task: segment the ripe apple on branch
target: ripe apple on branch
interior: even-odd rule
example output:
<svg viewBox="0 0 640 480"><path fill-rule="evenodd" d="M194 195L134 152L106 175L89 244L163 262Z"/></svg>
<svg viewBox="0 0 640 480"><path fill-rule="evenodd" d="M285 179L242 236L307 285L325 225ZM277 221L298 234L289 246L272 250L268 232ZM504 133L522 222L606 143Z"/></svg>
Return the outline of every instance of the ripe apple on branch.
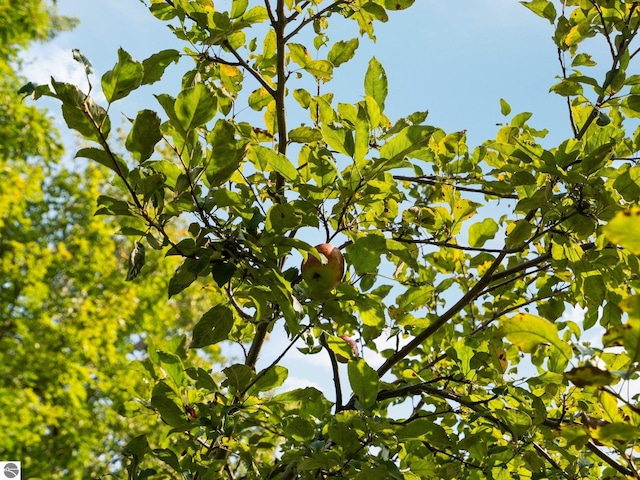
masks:
<svg viewBox="0 0 640 480"><path fill-rule="evenodd" d="M328 243L322 243L315 247L321 258L311 255L302 263L301 268L302 277L312 293L328 293L335 289L341 281L344 274L344 258L339 249Z"/></svg>

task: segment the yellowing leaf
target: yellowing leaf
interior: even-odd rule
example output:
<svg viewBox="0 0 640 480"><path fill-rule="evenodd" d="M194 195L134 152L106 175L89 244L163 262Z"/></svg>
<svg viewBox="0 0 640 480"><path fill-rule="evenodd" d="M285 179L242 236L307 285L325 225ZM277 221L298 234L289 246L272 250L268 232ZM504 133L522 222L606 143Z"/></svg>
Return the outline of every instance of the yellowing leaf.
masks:
<svg viewBox="0 0 640 480"><path fill-rule="evenodd" d="M523 351L527 353L533 353L537 349L539 345L549 345L557 350L569 361L572 357L572 350L570 346L559 338L557 327L552 323L536 315L520 313L511 318L507 318L501 322L506 338Z"/></svg>
<svg viewBox="0 0 640 480"><path fill-rule="evenodd" d="M493 239L499 228L496 222L491 218L486 218L484 221L473 224L469 229L469 244L473 247L482 247L487 240Z"/></svg>
<svg viewBox="0 0 640 480"><path fill-rule="evenodd" d="M634 207L624 211L618 212L614 218L604 227L604 233L607 239L613 243L621 246L627 249L635 255L640 255L640 207Z"/></svg>
<svg viewBox="0 0 640 480"><path fill-rule="evenodd" d="M582 388L588 386L603 386L610 385L614 379L611 373L592 365L586 365L584 366L574 368L564 374L565 378L572 382L575 386Z"/></svg>
<svg viewBox="0 0 640 480"><path fill-rule="evenodd" d="M527 241L530 237L533 230L533 226L525 219L521 219L511 224L507 227L507 231L508 235L506 241L506 246L509 248L513 248L519 246L523 243Z"/></svg>

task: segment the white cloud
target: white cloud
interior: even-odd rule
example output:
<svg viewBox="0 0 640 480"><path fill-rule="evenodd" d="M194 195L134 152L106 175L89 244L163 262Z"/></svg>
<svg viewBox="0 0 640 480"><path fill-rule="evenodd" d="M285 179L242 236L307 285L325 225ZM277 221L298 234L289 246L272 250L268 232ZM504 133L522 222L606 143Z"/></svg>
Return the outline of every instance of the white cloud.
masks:
<svg viewBox="0 0 640 480"><path fill-rule="evenodd" d="M59 82L69 83L77 86L86 94L89 90L89 84L83 66L74 59L71 51L63 49L56 45L50 44L36 44L23 55L21 73L29 81L38 84L49 84L52 77ZM106 100L101 90L99 78L93 73L89 77L92 86L91 95L97 103L104 103Z"/></svg>

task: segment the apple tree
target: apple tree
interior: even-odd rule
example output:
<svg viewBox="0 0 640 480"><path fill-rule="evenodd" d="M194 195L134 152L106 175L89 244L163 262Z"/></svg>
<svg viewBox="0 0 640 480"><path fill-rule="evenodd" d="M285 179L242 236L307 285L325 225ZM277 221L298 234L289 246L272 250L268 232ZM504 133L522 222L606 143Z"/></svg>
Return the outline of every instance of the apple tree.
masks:
<svg viewBox="0 0 640 480"><path fill-rule="evenodd" d="M528 125L532 112L512 113L508 102L499 101L505 120L491 140L467 146L465 132L447 132L427 122L427 111L407 112L403 118L389 118L384 110L390 86L383 65L376 58L364 59L358 102L346 104L331 91L332 81L356 55L362 37L374 38L377 22L393 22L394 11L410 8L415 0L233 0L222 11L210 0L149 0L149 11L184 43L183 51L165 49L139 61L120 48L116 65L101 78L104 105L73 85L58 82L30 88L32 95L58 98L67 124L89 143L76 154L103 165L125 196L100 196L96 213L122 224L132 249L128 279L143 284L164 273L144 263L144 250L156 250L180 262L168 281L168 297L205 291L212 305L193 320L187 347L169 352L161 345L150 345L140 362L149 383L135 398L169 435L170 446L157 446L144 434L132 438L123 451L128 478L231 478L235 479L378 478L639 478L636 449L640 431L636 384L640 347L640 298L637 294L640 246L640 130L633 130L640 114L640 75L634 73L639 50L640 3L620 0L526 1L522 6L553 26L559 78L550 80L550 89L565 105L571 136L554 145L544 139L547 132ZM157 81L176 63L188 66L179 91L156 95L157 103L130 116L123 153L116 148L109 111L119 100ZM307 355L328 355L332 366L333 386L325 392L317 388L281 388L289 372L281 363L295 347ZM301 280L300 263L312 257L330 269L333 264L313 246L331 242L345 254L346 274L335 290L327 292ZM207 368L193 366L192 350L204 359L213 346L240 344L243 358ZM257 367L263 346L273 337L288 339L276 357ZM585 310L583 320L566 315L575 306ZM90 61L76 51L76 58L89 70ZM343 337L355 339L362 356ZM374 353L384 360L372 366ZM186 221L186 232L174 227Z"/></svg>

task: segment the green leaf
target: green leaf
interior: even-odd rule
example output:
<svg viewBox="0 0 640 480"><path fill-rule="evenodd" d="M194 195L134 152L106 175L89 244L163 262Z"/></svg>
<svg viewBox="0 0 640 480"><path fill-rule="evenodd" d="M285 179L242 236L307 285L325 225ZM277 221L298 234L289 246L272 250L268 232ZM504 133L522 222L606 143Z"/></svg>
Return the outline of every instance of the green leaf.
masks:
<svg viewBox="0 0 640 480"><path fill-rule="evenodd" d="M396 135L386 142L380 149L380 157L394 161L400 160L427 145L432 135L437 130L432 126L412 125L403 129Z"/></svg>
<svg viewBox="0 0 640 480"><path fill-rule="evenodd" d="M370 60L365 77L364 86L365 94L373 98L377 102L381 112L384 112L384 106L388 91L388 82L386 73L381 63L374 57Z"/></svg>
<svg viewBox="0 0 640 480"><path fill-rule="evenodd" d="M102 76L101 83L104 94L109 104L125 97L132 91L138 88L142 83L144 75L143 65L139 62L133 60L129 53L119 47L118 54L118 61L113 69L107 72Z"/></svg>
<svg viewBox="0 0 640 480"><path fill-rule="evenodd" d="M229 179L234 172L239 168L244 158L245 150L235 136L235 128L230 122L221 119L217 121L214 127L207 137L207 141L211 147L211 151L206 168L206 176L210 186L215 187L220 185Z"/></svg>
<svg viewBox="0 0 640 480"><path fill-rule="evenodd" d="M556 325L536 315L519 313L512 317L504 319L500 322L506 337L515 345L523 351L527 353L534 353L537 349L539 345L549 345L556 349L565 358L567 362L572 359L572 350L569 345L559 338Z"/></svg>
<svg viewBox="0 0 640 480"><path fill-rule="evenodd" d="M329 147L344 155L351 157L354 155L354 145L353 132L350 130L341 126L334 124L323 123L321 128L323 139Z"/></svg>
<svg viewBox="0 0 640 480"><path fill-rule="evenodd" d="M178 63L181 54L176 50L170 49L168 50L164 50L150 56L142 62L143 70L143 75L142 84L146 85L155 83L161 79L167 67L172 63Z"/></svg>
<svg viewBox="0 0 640 480"><path fill-rule="evenodd" d="M123 451L124 455L133 457L135 461L139 463L149 450L149 446L148 441L146 435L140 435L133 438L124 446Z"/></svg>
<svg viewBox="0 0 640 480"><path fill-rule="evenodd" d="M248 99L248 104L253 110L260 111L273 101L273 97L271 95L264 87L260 87L251 93Z"/></svg>
<svg viewBox="0 0 640 480"><path fill-rule="evenodd" d="M294 43L289 43L288 45L290 53L291 60L303 68L312 60L311 56L310 56L306 47L300 44Z"/></svg>
<svg viewBox="0 0 640 480"><path fill-rule="evenodd" d="M586 366L576 367L572 369L564 374L565 378L570 381L579 388L583 388L587 386L593 386L600 387L609 385L613 383L614 379L613 375L608 371L604 370L592 365L584 365Z"/></svg>
<svg viewBox="0 0 640 480"><path fill-rule="evenodd" d="M180 358L176 355L172 353L162 351L158 351L158 356L162 369L168 376L176 387L180 387L184 385L185 381L184 367Z"/></svg>
<svg viewBox="0 0 640 480"><path fill-rule="evenodd" d="M348 362L348 375L350 384L354 393L363 407L368 410L372 408L376 403L377 396L379 389L379 380L376 371L366 363L364 359L360 358L355 361Z"/></svg>
<svg viewBox="0 0 640 480"><path fill-rule="evenodd" d="M151 405L156 409L162 418L169 426L174 427L182 425L186 422L186 417L181 407L177 405L175 401L166 394L153 395L150 401Z"/></svg>
<svg viewBox="0 0 640 480"><path fill-rule="evenodd" d="M287 436L297 441L303 442L304 441L313 439L316 433L315 423L312 420L293 415L286 417L282 429Z"/></svg>
<svg viewBox="0 0 640 480"><path fill-rule="evenodd" d="M310 143L322 140L322 132L318 128L312 127L297 127L289 132L289 141L297 143Z"/></svg>
<svg viewBox="0 0 640 480"><path fill-rule="evenodd" d="M123 159L115 154L112 156L103 150L98 148L89 147L87 148L83 148L78 151L75 156L78 157L91 159L117 173L119 176L126 177L129 171L128 167Z"/></svg>
<svg viewBox="0 0 640 480"><path fill-rule="evenodd" d="M222 385L232 388L236 392L241 392L248 386L254 376L253 370L249 366L241 364L235 364L222 370L226 378Z"/></svg>
<svg viewBox="0 0 640 480"><path fill-rule="evenodd" d="M133 153L135 157L140 163L150 158L154 151L156 145L162 138L162 134L160 128L161 120L157 113L151 110L144 109L138 112L125 143L127 150Z"/></svg>
<svg viewBox="0 0 640 480"><path fill-rule="evenodd" d="M508 116L509 115L511 111L511 107L510 106L505 100L501 98L500 101L501 110L501 114L504 116Z"/></svg>
<svg viewBox="0 0 640 480"><path fill-rule="evenodd" d="M261 6L256 6L251 8L247 11L240 17L242 21L248 23L246 24L260 23L264 21L269 19L268 13L265 7Z"/></svg>
<svg viewBox="0 0 640 480"><path fill-rule="evenodd" d="M107 196L102 195L97 198L97 203L100 208L96 211L95 215L109 214L114 215L133 216L132 210L130 206L127 202Z"/></svg>
<svg viewBox="0 0 640 480"><path fill-rule="evenodd" d="M154 456L171 467L178 473L182 473L183 471L177 456L173 451L167 448L162 449L154 449L152 452Z"/></svg>
<svg viewBox="0 0 640 480"><path fill-rule="evenodd" d="M231 19L235 19L243 15L246 11L248 7L248 0L233 0L231 7L230 13Z"/></svg>
<svg viewBox="0 0 640 480"><path fill-rule="evenodd" d="M126 277L126 281L130 281L136 278L140 272L145 263L145 246L141 242L135 241L134 246L130 254L129 259L129 267L128 272Z"/></svg>
<svg viewBox="0 0 640 480"><path fill-rule="evenodd" d="M335 355L347 360L352 359L357 355L350 343L348 343L342 338L337 336L331 335L327 335L326 340L328 346Z"/></svg>
<svg viewBox="0 0 640 480"><path fill-rule="evenodd" d="M205 124L215 116L217 109L217 98L204 84L199 83L192 87L182 90L176 99L174 108L176 117L179 122L180 127L186 132L194 128L199 127Z"/></svg>
<svg viewBox="0 0 640 480"><path fill-rule="evenodd" d="M95 103L93 99L82 92L76 86L52 80L52 84L55 93L51 95L59 99L62 103L62 114L68 127L77 131L85 138L93 141L100 142L108 137L111 125L109 117L105 109Z"/></svg>
<svg viewBox="0 0 640 480"><path fill-rule="evenodd" d="M391 10L403 10L408 8L414 4L415 0L384 0L384 5L386 9Z"/></svg>
<svg viewBox="0 0 640 480"><path fill-rule="evenodd" d="M210 261L208 257L201 257L200 259L186 258L182 264L177 268L174 274L169 281L168 292L169 298L181 292L192 284L200 273L208 266Z"/></svg>
<svg viewBox="0 0 640 480"><path fill-rule="evenodd" d="M468 234L470 247L482 247L485 243L487 241L494 238L499 229L499 227L493 218L487 218L480 222L470 225Z"/></svg>
<svg viewBox="0 0 640 480"><path fill-rule="evenodd" d="M211 265L212 276L217 285L221 287L227 284L231 279L237 270L237 266L229 261L224 261L218 260L212 262Z"/></svg>
<svg viewBox="0 0 640 480"><path fill-rule="evenodd" d="M190 348L202 348L209 345L215 344L227 339L230 332L233 327L235 321L233 312L227 305L216 305L202 316L194 328Z"/></svg>
<svg viewBox="0 0 640 480"><path fill-rule="evenodd" d="M618 170L618 175L613 184L614 189L628 202L633 202L640 198L640 166L634 166L629 168L628 166L622 166Z"/></svg>
<svg viewBox="0 0 640 480"><path fill-rule="evenodd" d="M269 167L282 175L287 181L293 181L297 179L298 173L296 169L286 156L279 153L270 148L259 145L254 145L249 148L247 156L258 165L265 170Z"/></svg>
<svg viewBox="0 0 640 480"><path fill-rule="evenodd" d="M631 295L620 302L619 307L630 317L626 323L609 328L603 336L602 340L604 347L624 346L627 355L632 363L636 363L640 361L640 295Z"/></svg>
<svg viewBox="0 0 640 480"><path fill-rule="evenodd" d="M581 163L582 170L586 175L590 175L606 165L606 162L610 159L612 151L614 150L616 144L613 142L608 142L585 155Z"/></svg>
<svg viewBox="0 0 640 480"><path fill-rule="evenodd" d="M556 84L551 87L549 91L556 93L561 96L565 96L565 97L581 95L583 91L582 85L578 82L567 79L563 79L563 80Z"/></svg>
<svg viewBox="0 0 640 480"><path fill-rule="evenodd" d="M635 443L640 436L640 430L637 426L621 422L616 422L614 423L606 424L598 428L589 430L593 438L602 442L607 442L611 443L616 442L631 442Z"/></svg>
<svg viewBox="0 0 640 480"><path fill-rule="evenodd" d="M356 272L360 275L368 273L376 273L381 261L381 256L387 249L387 245L386 240L383 236L371 234L357 239L352 244L347 247L346 253L349 264L354 266Z"/></svg>
<svg viewBox="0 0 640 480"><path fill-rule="evenodd" d="M301 217L295 210L293 206L287 203L288 204L276 204L268 210L266 217L265 229L270 232L282 232L294 229L301 225Z"/></svg>
<svg viewBox="0 0 640 480"><path fill-rule="evenodd" d="M514 437L522 437L532 428L532 421L530 416L526 412L513 409L499 409L492 413L503 422L509 429L512 433Z"/></svg>
<svg viewBox="0 0 640 480"><path fill-rule="evenodd" d="M353 58L359 45L359 40L356 38L346 41L339 41L334 44L329 51L326 59L331 62L335 68L347 62Z"/></svg>
<svg viewBox="0 0 640 480"><path fill-rule="evenodd" d="M633 208L618 212L615 216L603 229L604 234L609 241L625 248L635 255L640 255L640 207L631 207Z"/></svg>
<svg viewBox="0 0 640 480"><path fill-rule="evenodd" d="M276 365L258 373L262 376L249 388L248 395L255 395L259 392L263 392L273 390L282 385L288 376L288 371L284 366Z"/></svg>
<svg viewBox="0 0 640 480"><path fill-rule="evenodd" d="M541 17L547 19L552 25L554 22L557 14L553 2L545 0L535 0L531 1L521 1L520 3Z"/></svg>
<svg viewBox="0 0 640 480"><path fill-rule="evenodd" d="M333 69L334 67L332 63L326 60L313 60L304 65L304 70L313 75L316 79L321 80L328 81L332 79L333 73Z"/></svg>
<svg viewBox="0 0 640 480"><path fill-rule="evenodd" d="M526 219L520 219L509 225L507 232L508 235L505 242L507 248L515 248L521 246L525 242L529 240L533 231L533 227Z"/></svg>

